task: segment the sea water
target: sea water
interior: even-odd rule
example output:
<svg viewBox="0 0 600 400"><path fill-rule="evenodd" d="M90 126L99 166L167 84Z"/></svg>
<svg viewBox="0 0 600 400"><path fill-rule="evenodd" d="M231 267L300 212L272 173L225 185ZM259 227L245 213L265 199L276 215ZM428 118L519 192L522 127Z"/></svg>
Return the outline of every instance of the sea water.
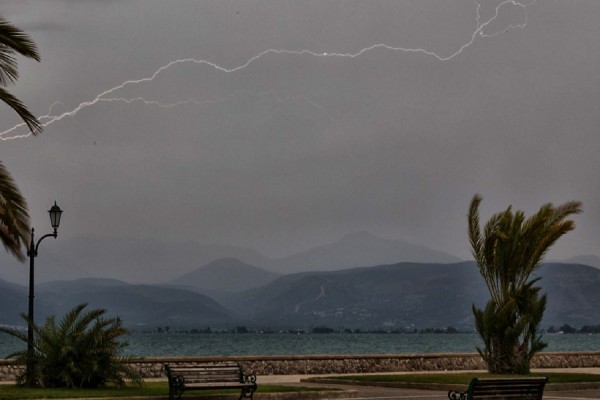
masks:
<svg viewBox="0 0 600 400"><path fill-rule="evenodd" d="M123 337L128 343L123 354L142 356L225 356L248 355L333 354L404 354L476 352L476 347L482 344L477 334L464 333L458 334L382 334L360 333L302 334L285 334L277 333L261 334L251 333L241 334L221 333L217 334L155 333L137 333ZM542 339L549 344L544 351L551 352L576 351L600 351L600 335L574 334L545 334ZM0 334L0 358L4 358L12 352L25 347L24 343L4 334Z"/></svg>

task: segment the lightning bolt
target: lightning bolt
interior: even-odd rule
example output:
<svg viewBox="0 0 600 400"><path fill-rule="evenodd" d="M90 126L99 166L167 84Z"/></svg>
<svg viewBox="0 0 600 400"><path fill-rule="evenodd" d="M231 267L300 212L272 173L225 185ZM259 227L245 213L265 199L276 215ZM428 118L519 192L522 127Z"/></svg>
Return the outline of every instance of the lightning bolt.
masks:
<svg viewBox="0 0 600 400"><path fill-rule="evenodd" d="M414 48L396 47L381 43L372 45L353 53L325 52L318 52L307 50L268 49L250 58L244 63L232 68L227 68L207 60L190 58L178 59L170 62L160 67L150 76L138 79L127 80L118 85L104 91L100 93L90 100L82 102L72 110L56 115L52 115L52 107L63 103L57 102L53 103L49 108L48 114L38 117L41 126L46 127L63 119L76 116L80 111L93 106L101 102L123 102L127 103L140 102L147 105L153 105L165 108L169 108L191 103L199 105L219 103L227 99L200 101L192 99L166 104L153 100L147 100L140 97L125 99L127 98L107 97L117 91L131 85L136 85L153 81L163 72L179 64L193 63L210 67L225 74L234 73L242 70L258 60L268 55L294 55L318 57L356 58L377 49L383 49L394 52L415 53L422 54L433 57L441 62L448 61L458 56L475 42L478 37L488 38L497 36L509 30L526 27L528 20L527 8L533 5L537 0L533 0L529 3L516 0L503 0L496 7L493 15L482 23L480 10L482 6L479 0L472 0L476 7L476 27L469 39L451 54L444 56L422 48ZM483 31L499 18L501 7L514 6L522 9L525 17L523 23L507 26L504 30L487 34ZM29 137L33 134L29 132L21 134L8 135L24 127L25 123L20 123L0 133L0 140L5 141ZM311 102L312 105L320 106Z"/></svg>
<svg viewBox="0 0 600 400"><path fill-rule="evenodd" d="M259 97L267 96L280 103L295 100L300 100L310 104L317 108L324 109L324 107L317 103L309 99L305 96L290 96L282 97L278 96L272 91L262 92L257 94L243 90L238 90L229 95L219 99L211 100L199 100L191 98L186 100L181 100L170 103L165 103L155 100L149 100L142 97L128 98L102 98L97 101L102 102L120 102L130 104L139 102L145 105L168 109L188 104L193 104L199 106L212 105L229 101L231 98L243 95Z"/></svg>

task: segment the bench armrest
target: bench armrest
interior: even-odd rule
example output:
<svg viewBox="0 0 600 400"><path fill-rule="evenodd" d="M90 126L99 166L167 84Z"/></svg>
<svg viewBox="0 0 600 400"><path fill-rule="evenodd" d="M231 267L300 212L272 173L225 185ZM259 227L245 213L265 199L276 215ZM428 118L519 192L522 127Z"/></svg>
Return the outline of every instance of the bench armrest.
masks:
<svg viewBox="0 0 600 400"><path fill-rule="evenodd" d="M241 381L245 383L256 383L256 375L253 373L250 374L246 372L246 370L243 366L242 364L238 363L238 367L240 371L240 373Z"/></svg>
<svg viewBox="0 0 600 400"><path fill-rule="evenodd" d="M185 387L185 377L180 375L177 375L169 379L169 386L170 386L177 390L183 390Z"/></svg>
<svg viewBox="0 0 600 400"><path fill-rule="evenodd" d="M448 398L451 400L466 400L467 398L467 393L469 392L459 392L454 390L450 390L448 393Z"/></svg>

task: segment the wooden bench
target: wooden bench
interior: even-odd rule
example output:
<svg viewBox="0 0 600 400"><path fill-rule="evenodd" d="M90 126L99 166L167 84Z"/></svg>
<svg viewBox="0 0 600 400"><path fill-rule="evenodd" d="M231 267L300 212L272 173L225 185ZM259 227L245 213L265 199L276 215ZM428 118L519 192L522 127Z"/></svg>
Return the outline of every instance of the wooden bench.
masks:
<svg viewBox="0 0 600 400"><path fill-rule="evenodd" d="M450 400L469 400L482 399L486 400L511 399L522 399L541 400L543 396L543 391L548 379L547 377L536 377L532 378L473 378L470 383L466 392L459 392L452 390L447 393Z"/></svg>
<svg viewBox="0 0 600 400"><path fill-rule="evenodd" d="M241 389L240 399L244 398L248 398L252 399L253 393L257 390L256 378L255 374L247 375L240 364L232 362L227 363L207 364L203 364L191 366L167 365L164 366L168 378L169 388L169 400L180 399L184 391L193 390L228 389Z"/></svg>

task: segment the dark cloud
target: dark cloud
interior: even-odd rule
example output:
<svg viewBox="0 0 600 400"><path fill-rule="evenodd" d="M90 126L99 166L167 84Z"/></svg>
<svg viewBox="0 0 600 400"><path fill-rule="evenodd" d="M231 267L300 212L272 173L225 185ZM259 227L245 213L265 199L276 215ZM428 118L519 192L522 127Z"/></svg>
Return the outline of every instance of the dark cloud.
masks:
<svg viewBox="0 0 600 400"><path fill-rule="evenodd" d="M152 238L246 245L279 255L336 239L348 232L366 229L383 236L405 239L469 258L465 214L474 192L483 195L482 216L512 205L531 213L544 203L583 200L585 212L577 221L579 228L557 246L556 256L595 252L599 221L597 166L599 118L596 67L600 53L595 19L600 13L599 3L592 1L573 3L557 1L536 2L525 8L511 2L491 1L478 8L473 1L366 2L362 1L200 1L155 2L130 0L101 8L98 2L38 2L34 16L30 3L11 3L6 18L55 28L35 37L42 51L43 63L23 62L16 92L41 116L54 104L51 114L60 115L87 101L95 104L49 125L41 137L0 142L0 156L13 173L30 201L34 224L46 220L45 210L55 198L65 210L64 237L105 236ZM8 110L0 109L3 131L18 121ZM178 62L147 81L159 68L174 60L189 58L208 62ZM497 19L476 36L478 12L480 23L497 15ZM128 80L135 81L104 95L98 102L95 96ZM358 56L334 57L330 53L357 53L378 44ZM267 49L310 52L283 53Z"/></svg>

